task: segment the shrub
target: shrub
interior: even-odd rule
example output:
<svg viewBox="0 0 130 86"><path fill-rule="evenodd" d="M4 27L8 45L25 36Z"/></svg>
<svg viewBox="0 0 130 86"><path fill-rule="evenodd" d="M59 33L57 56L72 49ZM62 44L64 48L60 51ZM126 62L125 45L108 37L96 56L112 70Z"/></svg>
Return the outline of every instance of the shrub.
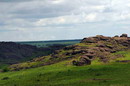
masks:
<svg viewBox="0 0 130 86"><path fill-rule="evenodd" d="M10 70L8 69L10 68L6 67L2 69L2 72L8 72Z"/></svg>

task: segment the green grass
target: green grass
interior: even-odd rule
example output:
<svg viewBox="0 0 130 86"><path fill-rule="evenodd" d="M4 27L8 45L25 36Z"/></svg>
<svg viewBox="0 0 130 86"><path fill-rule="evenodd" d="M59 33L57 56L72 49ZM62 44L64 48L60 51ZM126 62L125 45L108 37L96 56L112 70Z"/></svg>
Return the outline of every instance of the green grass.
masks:
<svg viewBox="0 0 130 86"><path fill-rule="evenodd" d="M70 61L68 60L69 61L64 61L59 63L47 66L36 68L24 70L13 72L0 73L0 86L130 86L130 81L129 83L130 75L130 63L120 63L114 62L107 64L101 64L97 62L97 60L96 59L93 63L92 61L92 65L78 67L70 65ZM130 58L130 52L128 51L122 51L117 53L124 54L125 58L126 56L125 60L129 60Z"/></svg>
<svg viewBox="0 0 130 86"><path fill-rule="evenodd" d="M0 86L129 86L129 80L130 76L129 71L130 73L130 67L129 69L130 64L114 64L98 65L84 66L80 67L70 66L66 66L62 63L58 63L60 64L57 64L49 66L37 68L15 72L1 73L0 75L0 79L4 79L2 78L7 77L10 79L4 80L0 80Z"/></svg>
<svg viewBox="0 0 130 86"><path fill-rule="evenodd" d="M118 60L130 60L130 50L126 51L120 51L115 54L120 54L124 56L123 58L118 58Z"/></svg>
<svg viewBox="0 0 130 86"><path fill-rule="evenodd" d="M76 43L78 44L74 44L82 47L93 47L97 45L93 43L94 44L90 43L92 44L80 43Z"/></svg>

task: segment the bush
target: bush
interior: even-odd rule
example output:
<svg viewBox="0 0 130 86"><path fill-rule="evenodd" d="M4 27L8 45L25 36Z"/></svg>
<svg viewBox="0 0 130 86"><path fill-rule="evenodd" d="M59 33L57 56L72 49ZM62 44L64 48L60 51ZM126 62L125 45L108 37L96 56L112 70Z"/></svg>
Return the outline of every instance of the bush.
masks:
<svg viewBox="0 0 130 86"><path fill-rule="evenodd" d="M8 80L9 78L10 77L6 77L2 78L2 80Z"/></svg>
<svg viewBox="0 0 130 86"><path fill-rule="evenodd" d="M6 67L2 69L2 72L8 72L9 70L10 69Z"/></svg>

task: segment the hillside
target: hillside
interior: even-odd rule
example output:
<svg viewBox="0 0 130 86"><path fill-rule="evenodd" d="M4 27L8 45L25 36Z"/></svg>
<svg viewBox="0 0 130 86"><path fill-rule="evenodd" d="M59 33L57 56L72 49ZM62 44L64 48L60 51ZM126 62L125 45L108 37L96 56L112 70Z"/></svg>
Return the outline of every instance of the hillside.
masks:
<svg viewBox="0 0 130 86"><path fill-rule="evenodd" d="M108 63L117 59L125 57L121 54L119 54L116 52L123 51L130 49L130 37L127 37L127 34L123 34L119 37L120 36L111 37L107 37L100 35L94 36L96 37L91 37L85 38L79 43L74 45L68 46L62 49L58 50L57 50L53 53L47 56L39 57L41 58L36 58L30 61L22 63L16 64L10 66L10 70L17 70L33 68L41 66L50 65L59 62L69 60L70 63L68 64L73 65L79 66L86 65L91 65L92 62L95 61L102 63Z"/></svg>
<svg viewBox="0 0 130 86"><path fill-rule="evenodd" d="M130 86L129 80L130 76L130 47L130 38L129 36L128 38L126 34L124 34L119 37L120 36L111 37L107 37L99 35L98 36L85 38L80 43L62 48L63 49L56 50L54 53L47 56L36 58L30 61L12 65L11 64L10 69L12 71L2 73L1 71L0 76L0 86Z"/></svg>
<svg viewBox="0 0 130 86"><path fill-rule="evenodd" d="M4 73L0 73L0 86L130 86L130 81L129 83L130 75L130 61L129 63L130 57L130 50L126 51L123 51L117 52L117 54L121 53L124 57L117 60L117 61L109 63L104 64L93 61L88 67L88 65L82 66L77 66L69 65L70 61L68 60L59 62L59 63L54 64L46 66L44 66L36 68L29 69L18 71L8 72ZM118 62L118 60L124 60L127 62Z"/></svg>

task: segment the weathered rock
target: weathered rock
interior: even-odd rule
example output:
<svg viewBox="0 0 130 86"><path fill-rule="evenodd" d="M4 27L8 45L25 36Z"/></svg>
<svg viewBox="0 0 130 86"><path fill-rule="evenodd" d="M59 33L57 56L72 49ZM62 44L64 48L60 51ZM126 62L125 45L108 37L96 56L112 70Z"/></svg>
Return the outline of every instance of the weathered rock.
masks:
<svg viewBox="0 0 130 86"><path fill-rule="evenodd" d="M119 37L128 37L128 35L127 34L123 34Z"/></svg>
<svg viewBox="0 0 130 86"><path fill-rule="evenodd" d="M82 53L82 51L74 51L73 50L72 55L74 55Z"/></svg>
<svg viewBox="0 0 130 86"><path fill-rule="evenodd" d="M93 59L95 55L96 54L88 54L90 53L84 55L90 59Z"/></svg>
<svg viewBox="0 0 130 86"><path fill-rule="evenodd" d="M82 62L86 64L86 65L90 65L91 63L91 59L90 58L86 56L82 56L80 59L80 62Z"/></svg>
<svg viewBox="0 0 130 86"><path fill-rule="evenodd" d="M120 37L117 35L113 36L116 37Z"/></svg>
<svg viewBox="0 0 130 86"><path fill-rule="evenodd" d="M95 45L98 47L106 47L106 45L102 43Z"/></svg>
<svg viewBox="0 0 130 86"><path fill-rule="evenodd" d="M77 66L90 65L91 63L91 59L90 61L89 57L85 56L82 56L79 61L75 61L75 60L71 63L74 63L72 64Z"/></svg>
<svg viewBox="0 0 130 86"><path fill-rule="evenodd" d="M80 42L83 43L96 43L100 41L106 41L111 39L111 37L107 37L100 35L96 35L98 36L85 38Z"/></svg>
<svg viewBox="0 0 130 86"><path fill-rule="evenodd" d="M92 37L98 39L98 41L106 41L112 39L110 37L106 37L101 35L97 35L96 37Z"/></svg>
<svg viewBox="0 0 130 86"><path fill-rule="evenodd" d="M86 43L97 43L95 42L99 41L94 38L90 37L89 38L85 38L80 42L83 43L85 42Z"/></svg>

